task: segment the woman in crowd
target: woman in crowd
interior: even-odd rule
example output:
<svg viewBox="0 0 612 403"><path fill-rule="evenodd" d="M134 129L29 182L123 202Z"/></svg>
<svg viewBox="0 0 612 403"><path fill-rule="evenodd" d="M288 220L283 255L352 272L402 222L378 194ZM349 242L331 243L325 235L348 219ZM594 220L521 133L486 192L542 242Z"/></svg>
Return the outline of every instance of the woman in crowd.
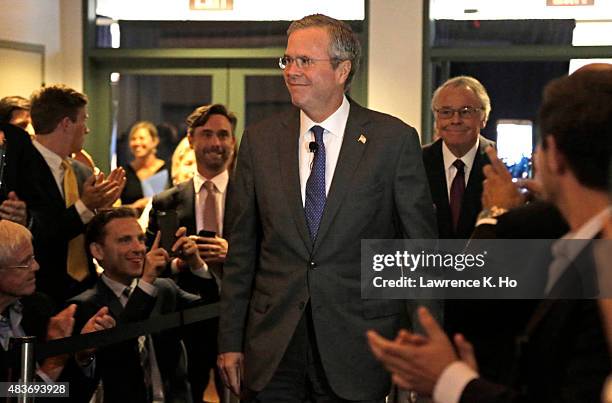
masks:
<svg viewBox="0 0 612 403"><path fill-rule="evenodd" d="M156 148L159 143L157 128L150 122L144 120L133 125L130 131L129 138L129 143L130 149L134 157L133 161L128 164L124 167L126 172L126 185L121 196L121 201L123 205L128 205L139 210L141 212L147 204L150 197L167 187L168 179L168 171L164 161L156 157Z"/></svg>

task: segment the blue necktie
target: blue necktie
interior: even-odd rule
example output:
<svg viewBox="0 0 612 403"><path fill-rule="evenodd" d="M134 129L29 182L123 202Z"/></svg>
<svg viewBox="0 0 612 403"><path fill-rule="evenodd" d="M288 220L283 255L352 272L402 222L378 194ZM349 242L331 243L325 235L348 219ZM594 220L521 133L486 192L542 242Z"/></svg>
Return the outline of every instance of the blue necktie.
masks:
<svg viewBox="0 0 612 403"><path fill-rule="evenodd" d="M305 215L310 234L311 240L315 241L324 209L326 200L325 183L325 165L326 161L325 146L323 140L323 135L324 129L316 124L311 129L315 136L316 147L311 172L306 184L305 195Z"/></svg>

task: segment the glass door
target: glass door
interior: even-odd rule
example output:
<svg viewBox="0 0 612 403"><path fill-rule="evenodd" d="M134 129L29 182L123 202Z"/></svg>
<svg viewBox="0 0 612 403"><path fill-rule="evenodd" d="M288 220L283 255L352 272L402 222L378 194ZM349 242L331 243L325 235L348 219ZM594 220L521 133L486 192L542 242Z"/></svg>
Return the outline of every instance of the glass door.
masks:
<svg viewBox="0 0 612 403"><path fill-rule="evenodd" d="M280 69L252 68L231 68L229 72L229 82L228 107L238 115L237 135L239 139L245 127L273 115L284 112L291 108L291 101Z"/></svg>
<svg viewBox="0 0 612 403"><path fill-rule="evenodd" d="M111 167L126 165L133 157L129 149L129 132L133 124L139 121L149 121L157 127L160 140L156 155L169 164L173 152L180 139L186 135L185 118L198 106L213 103L227 103L227 72L223 69L151 69L147 70L125 71L121 73L112 73L110 81L112 102L111 115L111 136L110 147Z"/></svg>

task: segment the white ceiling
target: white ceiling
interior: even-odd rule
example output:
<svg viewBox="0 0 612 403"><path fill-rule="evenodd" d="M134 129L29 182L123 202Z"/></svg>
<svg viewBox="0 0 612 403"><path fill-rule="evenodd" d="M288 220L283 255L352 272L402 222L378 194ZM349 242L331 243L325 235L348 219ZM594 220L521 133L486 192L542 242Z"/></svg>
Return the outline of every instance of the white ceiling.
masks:
<svg viewBox="0 0 612 403"><path fill-rule="evenodd" d="M565 19L588 20L612 20L612 0L594 0L594 6L546 6L547 0L431 0L430 13L432 19L482 20L497 19ZM465 10L478 10L474 13L466 13Z"/></svg>
<svg viewBox="0 0 612 403"><path fill-rule="evenodd" d="M338 19L349 20L364 20L365 10L364 0L233 0L233 10L190 10L190 0L97 0L96 13L117 20L172 20L177 21L190 20L245 21L261 21L294 20L313 13L323 13ZM220 1L211 0L207 1L200 0L200 3L215 3Z"/></svg>

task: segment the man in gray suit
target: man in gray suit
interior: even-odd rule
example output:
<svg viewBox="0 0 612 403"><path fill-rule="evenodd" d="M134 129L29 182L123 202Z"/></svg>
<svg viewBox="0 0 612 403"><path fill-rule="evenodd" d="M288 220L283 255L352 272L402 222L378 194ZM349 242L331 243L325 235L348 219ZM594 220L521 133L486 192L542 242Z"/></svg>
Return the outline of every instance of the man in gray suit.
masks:
<svg viewBox="0 0 612 403"><path fill-rule="evenodd" d="M415 130L394 117L363 108L345 96L358 65L360 46L354 34L346 24L323 15L312 15L292 23L288 31L288 45L279 63L296 110L249 127L243 136L235 176L229 186L226 226L230 245L221 292L221 309L218 364L227 385L244 399L261 402L334 401L365 401L382 402L390 387L389 378L368 350L365 332L371 326L390 337L398 329L404 304L396 300L362 300L360 293L360 239L436 238L434 212L422 161L418 136Z"/></svg>

